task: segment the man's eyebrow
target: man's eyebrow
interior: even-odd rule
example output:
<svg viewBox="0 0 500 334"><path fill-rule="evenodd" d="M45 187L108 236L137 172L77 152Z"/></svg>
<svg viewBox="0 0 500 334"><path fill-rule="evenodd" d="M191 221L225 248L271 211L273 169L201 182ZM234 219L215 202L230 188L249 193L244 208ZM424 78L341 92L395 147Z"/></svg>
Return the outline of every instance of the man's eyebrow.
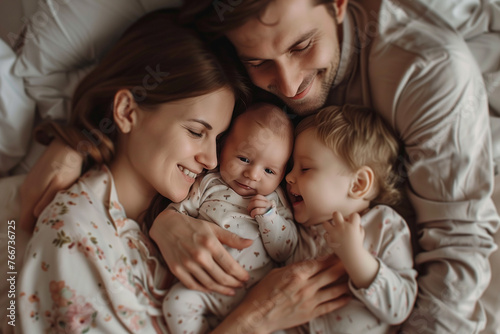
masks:
<svg viewBox="0 0 500 334"><path fill-rule="evenodd" d="M285 50L287 51L292 49L303 42L307 40L317 33L318 29L319 28L315 28L303 34L296 39L294 43ZM247 56L243 54L240 54L239 57L241 61L247 61L245 62L252 61L256 61L267 60L265 59Z"/></svg>
<svg viewBox="0 0 500 334"><path fill-rule="evenodd" d="M187 121L195 122L199 123L206 127L208 130L212 130L213 129L211 125L208 123L202 120L198 119L190 119Z"/></svg>

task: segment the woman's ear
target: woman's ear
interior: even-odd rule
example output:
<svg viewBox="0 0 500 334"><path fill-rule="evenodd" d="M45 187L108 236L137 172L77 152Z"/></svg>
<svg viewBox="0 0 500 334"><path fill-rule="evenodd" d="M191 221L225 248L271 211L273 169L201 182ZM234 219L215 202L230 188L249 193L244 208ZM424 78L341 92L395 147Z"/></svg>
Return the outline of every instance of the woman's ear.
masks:
<svg viewBox="0 0 500 334"><path fill-rule="evenodd" d="M348 0L336 0L334 1L334 5L336 20L337 24L341 24L343 21L345 17L346 10L348 2Z"/></svg>
<svg viewBox="0 0 500 334"><path fill-rule="evenodd" d="M371 195L371 191L374 185L374 173L372 169L367 166L363 166L356 171L353 177L349 191L349 197L356 199L365 199Z"/></svg>
<svg viewBox="0 0 500 334"><path fill-rule="evenodd" d="M129 133L135 124L137 120L137 105L130 91L126 89L123 89L118 91L115 95L114 100L113 111L113 115L115 123L118 127L122 133Z"/></svg>

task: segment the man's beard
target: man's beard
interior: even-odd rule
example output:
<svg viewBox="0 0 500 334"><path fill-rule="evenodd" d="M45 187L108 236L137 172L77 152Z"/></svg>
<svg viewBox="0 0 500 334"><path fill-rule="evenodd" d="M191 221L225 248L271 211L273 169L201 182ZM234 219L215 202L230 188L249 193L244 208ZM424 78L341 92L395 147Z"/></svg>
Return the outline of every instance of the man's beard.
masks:
<svg viewBox="0 0 500 334"><path fill-rule="evenodd" d="M289 99L287 99L284 101L294 114L301 116L307 116L317 112L321 108L323 107L327 99L334 81L335 76L335 72L327 73L325 72L317 74L316 81L317 79L321 80L321 84L319 93L316 98L312 96L301 101L296 101Z"/></svg>
<svg viewBox="0 0 500 334"><path fill-rule="evenodd" d="M321 80L321 85L319 93L316 97L311 96L306 98L302 101L298 101L283 97L273 92L271 92L279 97L284 101L294 114L301 116L307 116L318 112L325 104L332 88L340 62L340 53L338 50L331 63L329 68L318 71L315 80Z"/></svg>

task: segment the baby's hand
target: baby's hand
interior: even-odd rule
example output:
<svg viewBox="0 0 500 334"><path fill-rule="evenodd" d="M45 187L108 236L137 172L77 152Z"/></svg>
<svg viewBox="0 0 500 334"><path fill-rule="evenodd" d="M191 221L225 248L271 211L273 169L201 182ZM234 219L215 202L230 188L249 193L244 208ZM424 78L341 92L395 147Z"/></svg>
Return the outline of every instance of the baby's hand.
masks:
<svg viewBox="0 0 500 334"><path fill-rule="evenodd" d="M334 253L338 255L342 259L347 255L354 253L363 248L363 244L365 233L364 229L361 224L360 215L356 213L351 214L348 218L344 218L339 212L334 212L332 216L332 220L324 222L323 225L326 231L325 239Z"/></svg>
<svg viewBox="0 0 500 334"><path fill-rule="evenodd" d="M258 194L253 197L250 202L247 209L249 213L252 218L255 218L256 215L262 215L266 213L272 206L272 203L265 196L261 195Z"/></svg>

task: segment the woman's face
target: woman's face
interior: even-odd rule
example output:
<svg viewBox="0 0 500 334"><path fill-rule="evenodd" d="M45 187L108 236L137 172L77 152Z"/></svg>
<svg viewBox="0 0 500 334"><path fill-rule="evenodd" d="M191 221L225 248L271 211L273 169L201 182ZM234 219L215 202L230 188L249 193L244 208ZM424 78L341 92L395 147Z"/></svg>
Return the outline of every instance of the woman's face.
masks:
<svg viewBox="0 0 500 334"><path fill-rule="evenodd" d="M153 111L139 111L136 126L127 139L127 156L131 167L138 178L165 197L175 202L183 200L187 195L198 174L204 169L212 169L217 166L216 147L216 138L229 127L235 100L233 93L229 89L225 88L202 96L171 102L160 105Z"/></svg>

